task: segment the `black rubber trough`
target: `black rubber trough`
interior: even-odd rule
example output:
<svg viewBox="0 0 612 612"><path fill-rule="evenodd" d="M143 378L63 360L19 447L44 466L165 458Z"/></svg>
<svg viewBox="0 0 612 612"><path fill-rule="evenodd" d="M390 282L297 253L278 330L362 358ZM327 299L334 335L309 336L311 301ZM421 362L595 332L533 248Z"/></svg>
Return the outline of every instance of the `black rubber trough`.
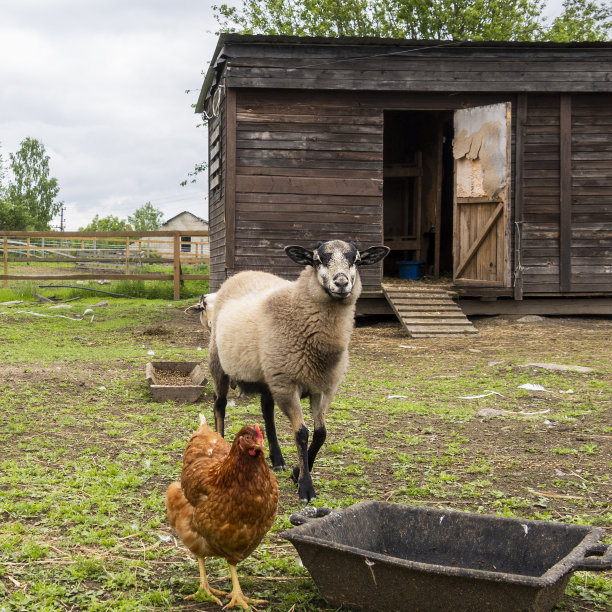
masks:
<svg viewBox="0 0 612 612"><path fill-rule="evenodd" d="M371 501L367 501L320 517L326 510L309 507L291 517L291 523L300 525L283 533L282 537L293 543L322 596L330 605L359 610L395 611L476 612L493 610L497 612L550 611L562 596L572 572L579 570L604 570L612 568L612 547L599 542L604 530L594 527L542 521L515 519L497 516Z"/></svg>

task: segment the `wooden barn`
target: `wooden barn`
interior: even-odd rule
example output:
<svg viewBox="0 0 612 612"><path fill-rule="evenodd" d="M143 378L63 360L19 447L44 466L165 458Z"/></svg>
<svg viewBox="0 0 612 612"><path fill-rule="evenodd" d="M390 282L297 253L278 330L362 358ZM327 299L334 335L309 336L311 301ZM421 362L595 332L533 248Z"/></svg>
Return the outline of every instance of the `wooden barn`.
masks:
<svg viewBox="0 0 612 612"><path fill-rule="evenodd" d="M211 249L211 287L214 291L228 275L246 268L264 269L292 278L300 271L281 251L286 244L311 245L334 237L353 241L361 247L384 243L393 249L383 265L363 270L363 312L388 308L381 291L398 276L427 280L404 283L431 289L437 282L454 293L465 313L612 313L612 43L536 43L425 41L360 38L322 38L221 34L195 109L209 118L209 214Z"/></svg>

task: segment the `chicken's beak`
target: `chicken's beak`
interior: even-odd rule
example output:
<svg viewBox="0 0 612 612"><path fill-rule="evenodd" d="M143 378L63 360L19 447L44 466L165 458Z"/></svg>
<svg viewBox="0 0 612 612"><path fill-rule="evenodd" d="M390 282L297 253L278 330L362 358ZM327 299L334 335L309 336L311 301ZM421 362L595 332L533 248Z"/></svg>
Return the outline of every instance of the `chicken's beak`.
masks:
<svg viewBox="0 0 612 612"><path fill-rule="evenodd" d="M249 447L249 451L248 451L251 456L255 456L259 450L263 454L265 454L265 446L262 444L257 444L250 448Z"/></svg>

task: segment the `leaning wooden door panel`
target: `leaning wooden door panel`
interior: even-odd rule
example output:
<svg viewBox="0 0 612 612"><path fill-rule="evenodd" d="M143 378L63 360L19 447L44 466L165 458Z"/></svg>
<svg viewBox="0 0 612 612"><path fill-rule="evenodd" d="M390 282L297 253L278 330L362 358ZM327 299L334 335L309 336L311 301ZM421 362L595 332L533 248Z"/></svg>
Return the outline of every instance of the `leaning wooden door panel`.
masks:
<svg viewBox="0 0 612 612"><path fill-rule="evenodd" d="M509 236L508 225L510 170L510 129L511 107L510 102L455 111L454 121L455 137L453 143L453 154L455 162L453 249L453 278L456 284L502 287L510 286Z"/></svg>

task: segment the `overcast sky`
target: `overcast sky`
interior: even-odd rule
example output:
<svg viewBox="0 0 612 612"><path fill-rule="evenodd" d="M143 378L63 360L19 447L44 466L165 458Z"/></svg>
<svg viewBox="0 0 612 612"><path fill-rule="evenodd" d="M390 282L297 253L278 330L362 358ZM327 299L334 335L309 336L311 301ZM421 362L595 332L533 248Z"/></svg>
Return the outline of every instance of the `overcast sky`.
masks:
<svg viewBox="0 0 612 612"><path fill-rule="evenodd" d="M164 212L164 221L185 210L207 219L206 180L203 176L195 185L179 186L196 163L207 158L206 129L196 127L201 119L192 111L218 38L210 1L187 0L2 0L0 14L0 151L7 166L9 152L16 152L26 136L42 141L50 158L51 175L57 178L60 188L59 199L65 203L65 230L75 230L88 224L95 215L126 217L148 201ZM562 0L549 0L547 14L555 13Z"/></svg>
<svg viewBox="0 0 612 612"><path fill-rule="evenodd" d="M148 201L164 212L166 220L184 210L207 218L206 178L189 187L179 186L197 162L207 157L206 129L196 127L200 120L191 106L195 102L216 43L216 25L209 2L187 0L2 0L0 16L0 141L6 168L9 152L16 152L22 139L30 136L43 142L50 157L51 175L58 179L61 200L65 202L65 229L74 230L87 224L96 215L114 215L123 218Z"/></svg>

